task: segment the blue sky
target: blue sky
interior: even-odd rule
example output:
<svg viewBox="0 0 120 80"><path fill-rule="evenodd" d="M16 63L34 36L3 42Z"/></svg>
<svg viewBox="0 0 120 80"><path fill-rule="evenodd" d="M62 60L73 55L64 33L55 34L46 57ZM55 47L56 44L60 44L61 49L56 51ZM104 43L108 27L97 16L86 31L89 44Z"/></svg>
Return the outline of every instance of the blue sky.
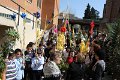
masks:
<svg viewBox="0 0 120 80"><path fill-rule="evenodd" d="M84 16L84 12L88 3L92 6L90 7L93 7L101 13L99 14L101 18L103 15L103 11L104 5L106 2L106 0L60 0L60 12L65 11L67 8L67 4L70 11L70 13L76 14L74 15L80 18L82 18Z"/></svg>

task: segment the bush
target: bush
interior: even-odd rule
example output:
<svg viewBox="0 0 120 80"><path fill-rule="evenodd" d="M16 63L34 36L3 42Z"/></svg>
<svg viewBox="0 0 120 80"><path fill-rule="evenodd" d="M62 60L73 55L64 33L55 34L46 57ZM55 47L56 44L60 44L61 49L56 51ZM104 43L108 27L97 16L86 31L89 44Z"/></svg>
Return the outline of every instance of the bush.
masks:
<svg viewBox="0 0 120 80"><path fill-rule="evenodd" d="M110 46L108 48L108 52L111 54L109 56L108 69L111 73L114 80L115 79L120 80L120 75L119 77L120 73L120 20L117 21L113 23L109 24L108 25L108 38L111 42Z"/></svg>

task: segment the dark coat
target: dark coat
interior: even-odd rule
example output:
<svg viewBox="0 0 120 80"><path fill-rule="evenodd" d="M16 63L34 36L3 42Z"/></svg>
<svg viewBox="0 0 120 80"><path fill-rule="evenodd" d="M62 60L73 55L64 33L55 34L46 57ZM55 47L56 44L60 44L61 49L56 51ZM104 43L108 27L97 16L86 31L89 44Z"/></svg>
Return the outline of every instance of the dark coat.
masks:
<svg viewBox="0 0 120 80"><path fill-rule="evenodd" d="M60 80L60 77L56 77L52 76L52 77L45 78L42 80Z"/></svg>
<svg viewBox="0 0 120 80"><path fill-rule="evenodd" d="M78 62L74 62L70 64L69 67L68 71L67 72L67 76L66 80L78 80L85 79L85 71L86 69L85 64L82 64Z"/></svg>
<svg viewBox="0 0 120 80"><path fill-rule="evenodd" d="M93 73L93 80L102 80L103 69L101 65L98 63L96 64L96 68L94 72Z"/></svg>

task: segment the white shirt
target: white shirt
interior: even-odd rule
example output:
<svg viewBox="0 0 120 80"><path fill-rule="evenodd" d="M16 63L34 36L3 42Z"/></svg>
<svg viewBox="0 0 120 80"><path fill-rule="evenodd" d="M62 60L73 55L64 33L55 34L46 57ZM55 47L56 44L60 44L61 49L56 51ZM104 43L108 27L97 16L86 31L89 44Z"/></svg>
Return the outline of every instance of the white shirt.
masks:
<svg viewBox="0 0 120 80"><path fill-rule="evenodd" d="M34 70L42 70L43 68L44 61L44 57L42 56L38 57L40 58L34 57L32 60L31 68Z"/></svg>

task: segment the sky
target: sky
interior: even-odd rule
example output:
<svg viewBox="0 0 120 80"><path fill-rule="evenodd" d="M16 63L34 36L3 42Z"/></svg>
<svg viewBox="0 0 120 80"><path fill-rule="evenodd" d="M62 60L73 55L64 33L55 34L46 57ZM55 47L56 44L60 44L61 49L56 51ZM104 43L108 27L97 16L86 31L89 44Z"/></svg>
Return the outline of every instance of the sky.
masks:
<svg viewBox="0 0 120 80"><path fill-rule="evenodd" d="M102 17L103 15L103 11L104 5L106 2L106 0L60 0L60 12L61 12L65 11L66 13L66 9L67 10L71 12L69 13L76 14L74 15L80 18L82 18L84 16L84 12L88 3L92 6L90 7L93 7L100 12L99 16ZM68 5L68 10L67 8Z"/></svg>

